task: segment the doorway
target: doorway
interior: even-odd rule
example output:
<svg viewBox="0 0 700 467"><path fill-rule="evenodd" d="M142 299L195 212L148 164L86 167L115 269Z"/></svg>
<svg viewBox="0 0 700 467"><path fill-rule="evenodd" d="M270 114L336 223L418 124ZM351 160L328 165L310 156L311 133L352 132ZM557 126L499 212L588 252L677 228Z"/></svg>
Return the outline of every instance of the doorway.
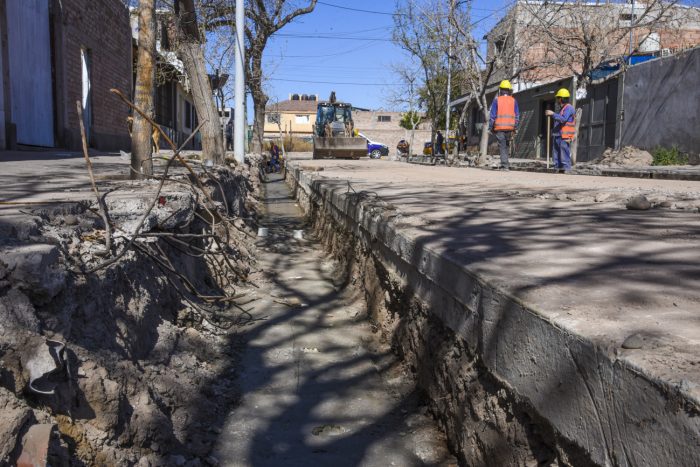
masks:
<svg viewBox="0 0 700 467"><path fill-rule="evenodd" d="M83 122L88 144L91 142L92 107L91 102L91 54L89 49L81 48L81 60L82 88L81 101L83 112Z"/></svg>
<svg viewBox="0 0 700 467"><path fill-rule="evenodd" d="M16 139L19 144L48 147L54 147L54 111L52 81L52 64L50 28L49 0L15 0L6 2L10 96L11 120L16 127Z"/></svg>

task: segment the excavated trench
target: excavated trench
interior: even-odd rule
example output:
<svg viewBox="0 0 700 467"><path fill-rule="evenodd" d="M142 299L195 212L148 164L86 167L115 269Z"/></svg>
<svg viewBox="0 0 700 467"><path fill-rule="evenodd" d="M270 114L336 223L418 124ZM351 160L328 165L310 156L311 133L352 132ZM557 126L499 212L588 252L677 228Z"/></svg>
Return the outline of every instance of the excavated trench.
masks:
<svg viewBox="0 0 700 467"><path fill-rule="evenodd" d="M433 305L421 299L419 293L423 287L435 287L424 278L419 278L424 282L416 287L417 271L406 271L413 268L381 245L376 236L354 223L351 217L335 208L324 195L304 188L298 182L300 171L289 171L287 180L307 215L313 231L329 254L347 269L365 298L368 316L382 337L409 367L418 390L422 392L432 415L446 436L450 449L462 465L544 466L557 465L596 465L581 449L557 437L550 424L524 401L519 399L507 385L493 377L467 343L442 322ZM367 210L376 208L379 216L386 216L386 203L367 192L356 193L345 187L337 190L348 197L348 205ZM441 297L443 307L449 307L450 297Z"/></svg>
<svg viewBox="0 0 700 467"><path fill-rule="evenodd" d="M418 241L401 233L401 216L396 207L371 191L357 191L346 181L326 176L300 161L290 164L287 180L320 242L350 273L366 300L369 317L381 334L412 371L417 387L424 393L431 413L446 436L449 447L461 465L572 466L605 465L692 465L688 460L697 454L692 440L697 440L696 413L691 405L668 405L682 398L656 380L651 380L612 359L589 342L558 327L519 301L441 254L427 248ZM644 441L657 438L659 432L675 433L658 443ZM633 422L620 422L631 417Z"/></svg>

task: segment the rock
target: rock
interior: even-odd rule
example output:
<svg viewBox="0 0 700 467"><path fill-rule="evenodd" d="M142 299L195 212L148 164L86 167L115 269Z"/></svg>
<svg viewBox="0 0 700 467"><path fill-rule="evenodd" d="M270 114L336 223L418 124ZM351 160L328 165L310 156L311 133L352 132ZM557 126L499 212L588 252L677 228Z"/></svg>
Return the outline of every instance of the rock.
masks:
<svg viewBox="0 0 700 467"><path fill-rule="evenodd" d="M185 465L187 461L186 462L186 458L182 455L172 455L174 456L170 456L170 465L172 465L180 467Z"/></svg>
<svg viewBox="0 0 700 467"><path fill-rule="evenodd" d="M214 456L208 456L205 460L210 466L214 467L218 467L220 464L220 463L219 459Z"/></svg>
<svg viewBox="0 0 700 467"><path fill-rule="evenodd" d="M7 267L10 272L9 276L12 281L31 298L33 302L40 305L47 303L65 287L67 274L65 270L61 268L59 261L60 257L58 248L54 245L42 244L30 244L28 245L17 245L0 250L0 259Z"/></svg>
<svg viewBox="0 0 700 467"><path fill-rule="evenodd" d="M13 394L4 388L0 387L0 465L10 465L10 457L18 442L19 435L23 432L26 425L30 422L33 417L31 409Z"/></svg>
<svg viewBox="0 0 700 467"><path fill-rule="evenodd" d="M5 294L0 301L0 335L4 335L7 330L19 328L39 333L40 329L40 323L36 316L34 307L27 296L19 290L12 288Z"/></svg>
<svg viewBox="0 0 700 467"><path fill-rule="evenodd" d="M568 195L565 193L560 193L556 194L556 199L561 201L565 201L568 200Z"/></svg>
<svg viewBox="0 0 700 467"><path fill-rule="evenodd" d="M316 436L338 436L346 433L350 430L339 425L333 424L328 424L326 425L321 425L316 427L312 429L312 434Z"/></svg>
<svg viewBox="0 0 700 467"><path fill-rule="evenodd" d="M659 203L658 206L664 208L671 208L673 205L673 203L667 200Z"/></svg>
<svg viewBox="0 0 700 467"><path fill-rule="evenodd" d="M594 201L597 202L604 202L611 198L611 194L609 193L599 193L595 196Z"/></svg>
<svg viewBox="0 0 700 467"><path fill-rule="evenodd" d="M622 344L622 348L627 349L639 349L643 347L645 340L640 334L633 334L628 337L625 340Z"/></svg>
<svg viewBox="0 0 700 467"><path fill-rule="evenodd" d="M79 219L74 215L70 214L64 216L63 220L65 225L70 225L68 226L76 225L79 223Z"/></svg>
<svg viewBox="0 0 700 467"><path fill-rule="evenodd" d="M628 210L647 210L651 208L651 204L647 198L643 195L639 195L628 199L626 206Z"/></svg>

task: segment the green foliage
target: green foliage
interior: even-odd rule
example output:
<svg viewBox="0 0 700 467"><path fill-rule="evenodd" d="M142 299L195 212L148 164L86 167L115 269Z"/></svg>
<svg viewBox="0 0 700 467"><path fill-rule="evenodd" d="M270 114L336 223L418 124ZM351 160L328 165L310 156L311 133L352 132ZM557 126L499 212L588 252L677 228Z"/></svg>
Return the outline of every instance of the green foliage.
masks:
<svg viewBox="0 0 700 467"><path fill-rule="evenodd" d="M414 125L416 126L421 123L422 119L421 115L415 111L410 111L403 114L399 123L400 127L405 128L403 129L409 130L413 129Z"/></svg>
<svg viewBox="0 0 700 467"><path fill-rule="evenodd" d="M652 154L653 158L653 162L652 165L657 166L682 165L688 164L688 156L684 154L675 146L671 148L666 148L659 146L653 150Z"/></svg>

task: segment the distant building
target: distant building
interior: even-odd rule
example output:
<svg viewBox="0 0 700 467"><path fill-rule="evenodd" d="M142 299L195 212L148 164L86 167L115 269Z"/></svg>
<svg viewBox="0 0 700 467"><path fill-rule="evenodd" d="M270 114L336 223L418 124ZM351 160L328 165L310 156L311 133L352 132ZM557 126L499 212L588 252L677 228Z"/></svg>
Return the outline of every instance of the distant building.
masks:
<svg viewBox="0 0 700 467"><path fill-rule="evenodd" d="M0 148L31 147L62 147L77 149L81 146L76 104L79 100L84 108L84 118L90 146L100 149L129 148L129 138L125 121L126 107L108 90L115 87L130 95L132 88L132 53L128 11L122 0L0 0L0 30L3 58L0 62Z"/></svg>
<svg viewBox="0 0 700 467"><path fill-rule="evenodd" d="M402 139L410 140L410 131L399 126L404 113L400 112L380 110L367 110L353 109L353 117L356 129L372 140L378 142L385 144L390 148L390 154L394 152L398 143ZM420 153L422 150L422 144L431 139L431 126L429 121L424 121L417 126L414 138L414 152Z"/></svg>
<svg viewBox="0 0 700 467"><path fill-rule="evenodd" d="M264 138L268 139L279 138L280 131L285 136L291 136L310 140L313 134L313 129L316 119L318 96L313 94L290 94L289 99L268 105L266 109L264 132Z"/></svg>
<svg viewBox="0 0 700 467"><path fill-rule="evenodd" d="M517 70L524 70L514 81L515 91L568 77L581 69L572 69L569 62L579 64L583 57L563 57L556 54L557 47L552 36L542 33L543 24L551 25L548 29L556 38L576 35L577 24L585 20L589 31L609 33L592 41L594 47L591 53L594 59L602 61L616 59L629 55L631 44L636 55L660 57L665 56L700 45L700 8L678 4L671 7L664 13L650 9L650 13L644 16L647 6L643 1L622 3L608 2L578 2L518 0L508 11L504 18L483 37L487 42L487 62L496 57L508 57L508 62L495 61L497 70L491 77L490 84L496 84L502 79L511 79ZM634 21L635 26L630 37L629 30ZM663 18L656 22L651 19Z"/></svg>

